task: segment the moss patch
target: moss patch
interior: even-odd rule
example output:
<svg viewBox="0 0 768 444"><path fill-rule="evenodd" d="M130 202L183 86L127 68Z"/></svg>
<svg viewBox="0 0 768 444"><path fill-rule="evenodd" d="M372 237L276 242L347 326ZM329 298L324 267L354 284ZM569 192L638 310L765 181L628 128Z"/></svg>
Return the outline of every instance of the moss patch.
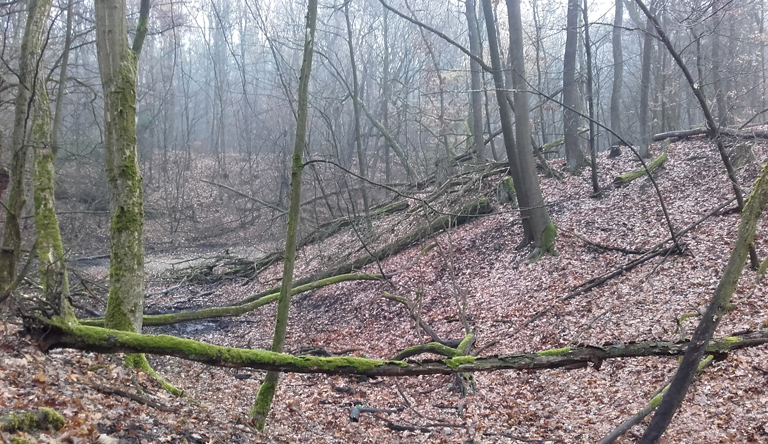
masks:
<svg viewBox="0 0 768 444"><path fill-rule="evenodd" d="M572 351L572 347L562 347L564 348L552 349L537 352L536 354L539 356L559 356L568 353Z"/></svg>
<svg viewBox="0 0 768 444"><path fill-rule="evenodd" d="M458 356L453 358L443 360L444 363L453 369L458 369L459 366L466 364L470 364L475 362L476 358L471 356Z"/></svg>

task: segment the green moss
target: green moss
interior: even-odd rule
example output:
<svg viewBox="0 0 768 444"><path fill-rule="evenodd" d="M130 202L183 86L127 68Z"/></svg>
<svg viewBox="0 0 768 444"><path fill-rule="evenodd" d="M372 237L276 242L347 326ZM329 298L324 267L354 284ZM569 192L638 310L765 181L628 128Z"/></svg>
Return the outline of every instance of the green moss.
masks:
<svg viewBox="0 0 768 444"><path fill-rule="evenodd" d="M537 352L536 354L540 356L558 356L566 354L572 351L572 347L562 347L564 348L552 349Z"/></svg>
<svg viewBox="0 0 768 444"><path fill-rule="evenodd" d="M25 413L21 414L13 413L9 413L6 417L2 425L2 430L9 433L24 432L29 432L35 429L38 421L34 413Z"/></svg>
<svg viewBox="0 0 768 444"><path fill-rule="evenodd" d="M555 256L558 255L554 248L555 241L557 236L557 226L554 221L551 221L544 229L542 232L541 241L540 247L543 253L548 254Z"/></svg>
<svg viewBox="0 0 768 444"><path fill-rule="evenodd" d="M466 364L470 364L475 362L476 358L471 356L458 356L448 359L444 359L443 362L451 368L455 370L460 366Z"/></svg>
<svg viewBox="0 0 768 444"><path fill-rule="evenodd" d="M474 339L474 335L470 333L465 336L465 337L460 343L455 350L459 351L462 355L467 353L467 349L470 345Z"/></svg>
<svg viewBox="0 0 768 444"><path fill-rule="evenodd" d="M21 437L12 437L10 441L10 444L31 444L31 443L28 439Z"/></svg>
<svg viewBox="0 0 768 444"><path fill-rule="evenodd" d="M719 351L721 352L728 351L736 344L744 340L742 337L723 337L714 342L709 344L706 349L708 352Z"/></svg>
<svg viewBox="0 0 768 444"><path fill-rule="evenodd" d="M121 302L122 301L117 294L116 289L111 289L109 293L107 308L104 325L110 329L124 331L132 331L134 330L132 322L127 313L123 310Z"/></svg>
<svg viewBox="0 0 768 444"><path fill-rule="evenodd" d="M65 422L65 418L60 414L54 410L50 408L41 408L38 410L43 416L43 418L49 430L57 431L64 427Z"/></svg>
<svg viewBox="0 0 768 444"><path fill-rule="evenodd" d="M648 404L652 409L656 409L660 404L663 399L664 394L666 390L661 393L658 394L651 399L648 403Z"/></svg>

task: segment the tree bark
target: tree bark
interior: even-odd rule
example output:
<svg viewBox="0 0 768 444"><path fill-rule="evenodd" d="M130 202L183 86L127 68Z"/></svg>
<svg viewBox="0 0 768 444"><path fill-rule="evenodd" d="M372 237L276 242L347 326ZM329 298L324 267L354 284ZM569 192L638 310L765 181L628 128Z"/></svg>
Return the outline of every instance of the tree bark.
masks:
<svg viewBox="0 0 768 444"><path fill-rule="evenodd" d="M22 214L26 201L26 195L24 179L28 149L28 139L31 128L32 110L38 82L44 82L44 76L40 65L45 26L51 6L51 0L30 0L27 4L27 18L22 41L18 72L19 84L14 106L14 124L11 137L12 158L10 172L10 189L6 209L6 213L2 244L0 248L0 294L4 293L15 280L21 256L21 224Z"/></svg>
<svg viewBox="0 0 768 444"><path fill-rule="evenodd" d="M516 151L517 159L510 158L510 163L516 161L519 166L520 183L514 183L522 208L523 202L529 207L528 214L533 235L534 250L529 258L535 260L546 254L555 254L554 245L556 234L556 226L552 223L540 186L534 160L531 131L527 83L525 76L524 53L522 30L522 21L520 9L520 0L507 0L508 17L510 34L510 51L512 66L512 85L514 89L515 117L515 125L517 144ZM520 199L521 194L525 194L524 198Z"/></svg>
<svg viewBox="0 0 768 444"><path fill-rule="evenodd" d="M578 86L576 82L576 63L578 40L578 34L579 0L568 0L566 35L563 68L563 102L565 106L563 110L564 138L567 170L574 172L585 163L584 154L580 146L578 133L579 115L575 110L580 110L578 92Z"/></svg>
<svg viewBox="0 0 768 444"><path fill-rule="evenodd" d="M139 169L136 139L136 89L138 62L138 54L128 47L125 0L95 0L97 53L104 97L104 144L106 155L106 168L109 187L111 220L110 227L110 284L106 317L107 328L137 332L141 332L144 297L143 204L142 178Z"/></svg>

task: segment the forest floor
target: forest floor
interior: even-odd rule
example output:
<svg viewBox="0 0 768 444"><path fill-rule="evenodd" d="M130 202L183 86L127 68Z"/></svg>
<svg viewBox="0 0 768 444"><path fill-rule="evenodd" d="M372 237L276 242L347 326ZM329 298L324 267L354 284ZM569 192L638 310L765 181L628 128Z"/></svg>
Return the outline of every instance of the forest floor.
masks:
<svg viewBox="0 0 768 444"><path fill-rule="evenodd" d="M648 177L606 192L602 198L592 198L588 169L561 182L542 178L543 191L559 233L556 247L560 255L529 264L526 251L516 249L523 232L516 209L499 204L497 213L440 234L365 270L397 272L389 281L346 282L296 296L292 304L286 350L295 354L309 347L322 347L331 352L386 359L404 348L426 340L402 306L382 297L384 290L419 300L422 318L444 338L457 339L464 337L456 303L466 296L466 312L482 355L521 353L574 345L688 338L699 319L694 316L678 324L681 314L701 312L712 296L732 247L739 218L732 205L708 218L680 240L686 246L684 255L659 256L573 299L562 298L578 285L628 263L638 255L600 248L585 241L631 250L645 250L670 237L657 197ZM245 424L264 372L215 368L167 357L149 357L154 369L185 392L185 397L171 397L150 377L123 367L117 357L62 349L44 354L18 331L20 326L7 316L0 328L0 409L54 407L66 417L65 427L55 434L27 435L31 442L218 443L595 443L639 409L670 379L676 368L676 359L659 357L610 360L595 368L487 372L474 374L474 391L462 397L452 376L368 378L283 374L265 434L257 433ZM768 346L739 350L708 367L698 376L662 441L666 443L768 443ZM655 174L675 229L682 230L731 198L732 191L715 148L703 139L695 138L670 145L668 162ZM225 305L278 283L282 264L274 264L255 279L240 278L211 282L186 280L178 290L148 297L147 309ZM269 348L276 310L273 304L239 318L146 329L233 347ZM719 327L716 337L768 327L768 284L747 267L732 301L734 305ZM320 270L342 251L361 248L359 234L351 230L300 251L297 278ZM609 184L615 176L639 167L627 152L616 160L600 156L600 183ZM768 156L767 145L752 145L757 161L739 167L740 182L748 190ZM167 272L158 270L148 278L148 292L160 290L179 283ZM762 218L755 243L760 258L768 257L768 223ZM350 408L357 402L392 412L363 413L358 423L349 420ZM152 254L150 260L169 263L191 258L189 253ZM641 423L617 442L635 443L645 427ZM81 269L95 278L104 278L103 263ZM114 392L116 388L151 402L148 406ZM382 225L410 224L391 220Z"/></svg>

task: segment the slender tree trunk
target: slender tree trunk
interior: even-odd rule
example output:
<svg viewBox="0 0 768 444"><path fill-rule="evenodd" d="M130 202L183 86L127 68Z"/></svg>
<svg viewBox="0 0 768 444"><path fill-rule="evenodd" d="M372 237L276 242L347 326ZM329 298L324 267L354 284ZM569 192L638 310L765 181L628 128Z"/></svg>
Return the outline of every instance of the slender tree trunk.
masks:
<svg viewBox="0 0 768 444"><path fill-rule="evenodd" d="M12 162L10 172L10 189L6 210L6 214L2 245L0 249L0 294L4 293L15 280L21 254L21 224L22 212L26 203L26 196L24 178L28 148L27 142L31 128L31 114L37 83L44 81L40 65L45 26L51 6L51 0L30 0L27 4L27 18L22 41L18 73L19 84L14 109L14 124L11 137Z"/></svg>
<svg viewBox="0 0 768 444"><path fill-rule="evenodd" d="M60 124L62 119L63 101L66 88L67 79L68 63L72 38L73 15L73 8L74 0L68 0L67 9L66 34L59 75L59 83L56 97L55 110L51 132L51 136L52 148L55 156L58 149L58 140Z"/></svg>
<svg viewBox="0 0 768 444"><path fill-rule="evenodd" d="M483 135L482 92L482 85L481 66L474 60L470 60L471 74L470 86L472 135L473 149L478 162L484 163L487 159ZM482 58L482 50L477 26L476 5L475 0L465 0L467 24L468 22L468 34L471 53Z"/></svg>
<svg viewBox="0 0 768 444"><path fill-rule="evenodd" d="M615 4L614 27L612 31L613 70L613 78L610 108L611 127L613 132L619 136L623 136L623 131L621 117L621 93L622 89L624 65L622 43L622 33L621 29L623 25L623 0L616 0ZM611 151L610 155L613 157L620 155L619 141L616 135L611 135Z"/></svg>
<svg viewBox="0 0 768 444"><path fill-rule="evenodd" d="M640 140L638 152L642 158L646 158L650 155L649 148L651 140L651 129L649 123L649 113L650 87L651 67L654 29L651 20L647 18L643 42L643 49L641 67L639 128L640 134ZM655 0L651 0L650 6L652 13L655 9Z"/></svg>
<svg viewBox="0 0 768 444"><path fill-rule="evenodd" d="M35 212L35 226L37 233L37 251L39 262L39 268L44 297L60 316L70 321L75 321L74 312L69 302L69 287L63 246L55 209L54 184L54 168L55 152L53 148L51 114L48 96L44 85L41 81L37 87L37 94L31 140L34 147L34 169L33 180Z"/></svg>
<svg viewBox="0 0 768 444"><path fill-rule="evenodd" d="M584 39L586 59L587 76L586 81L587 98L589 118L589 146L591 169L591 180L593 189L593 193L597 194L600 190L597 173L597 159L596 161L597 146L596 142L597 136L596 131L594 106L593 87L592 54L591 44L589 31L588 10L587 0L584 0L582 11L584 23Z"/></svg>
<svg viewBox="0 0 768 444"><path fill-rule="evenodd" d="M722 129L728 126L727 114L728 110L725 87L725 82L722 80L720 71L722 63L721 56L721 47L722 41L719 37L719 31L715 30L712 34L712 79L718 119L718 123ZM717 11L714 18L719 22L724 19L724 14L720 0L714 0L712 6L713 10Z"/></svg>
<svg viewBox="0 0 768 444"><path fill-rule="evenodd" d="M389 106L391 98L390 71L389 25L388 16L389 10L384 7L383 14L383 41L384 49L382 69L382 116L381 120L384 127L389 129ZM384 149L385 167L385 181L390 184L392 180L392 171L391 148L390 143L385 139Z"/></svg>
<svg viewBox="0 0 768 444"><path fill-rule="evenodd" d="M532 15L535 31L535 42L534 40L536 59L535 64L537 72L537 91L544 91L544 85L541 64L541 60L543 56L542 51L542 36L541 34L542 28L539 22L538 1L534 0L532 2ZM548 141L544 107L539 105L538 110L540 123L541 141L541 146L546 145Z"/></svg>
<svg viewBox="0 0 768 444"><path fill-rule="evenodd" d="M491 0L481 0L487 29L489 50L492 67L492 73L501 122L503 137L509 165L509 170L516 188L523 186L520 171L512 123L511 111L507 99L506 88L500 56L498 38ZM531 224L530 211L531 205L527 200L529 196L518 189L519 194L518 198L524 230L524 237L521 245L526 245L534 240L534 231Z"/></svg>
<svg viewBox="0 0 768 444"><path fill-rule="evenodd" d="M508 18L510 34L510 50L512 66L512 85L514 89L515 117L515 125L517 144L517 161L519 165L522 186L516 185L519 195L526 193L525 200L530 208L529 213L531 228L533 232L534 252L530 255L531 259L538 259L544 254L554 254L554 245L556 234L556 226L550 219L547 207L541 191L534 159L531 132L527 83L525 76L524 49L522 30L522 21L520 7L520 0L507 0Z"/></svg>
<svg viewBox="0 0 768 444"><path fill-rule="evenodd" d="M317 12L317 0L309 0L307 8L304 49L299 82L296 135L292 159L291 176L291 194L287 227L283 277L278 304L274 336L271 351L276 352L283 352L286 335L296 251L298 225L300 217L301 191L301 178L303 167L302 155L307 137L308 94L316 26ZM250 413L254 426L260 430L264 430L279 378L279 372L270 370L261 386Z"/></svg>
<svg viewBox="0 0 768 444"><path fill-rule="evenodd" d="M584 154L580 146L578 133L579 117L575 110L579 110L578 86L576 82L576 64L578 41L578 26L579 0L568 0L568 5L566 31L566 38L563 67L563 102L565 106L563 110L564 141L567 169L571 171L577 171L584 163Z"/></svg>
<svg viewBox="0 0 768 444"><path fill-rule="evenodd" d="M356 61L352 40L353 38L353 33L349 13L349 4L351 0L344 2L344 11L347 34L347 43L350 60L352 76L352 87L354 97L361 97ZM354 139L359 167L360 176L367 179L367 161L363 151L362 143L360 105L357 100L353 100L354 124ZM367 184L363 181L360 182L364 207L366 212L370 209L370 205L368 195L366 188Z"/></svg>

